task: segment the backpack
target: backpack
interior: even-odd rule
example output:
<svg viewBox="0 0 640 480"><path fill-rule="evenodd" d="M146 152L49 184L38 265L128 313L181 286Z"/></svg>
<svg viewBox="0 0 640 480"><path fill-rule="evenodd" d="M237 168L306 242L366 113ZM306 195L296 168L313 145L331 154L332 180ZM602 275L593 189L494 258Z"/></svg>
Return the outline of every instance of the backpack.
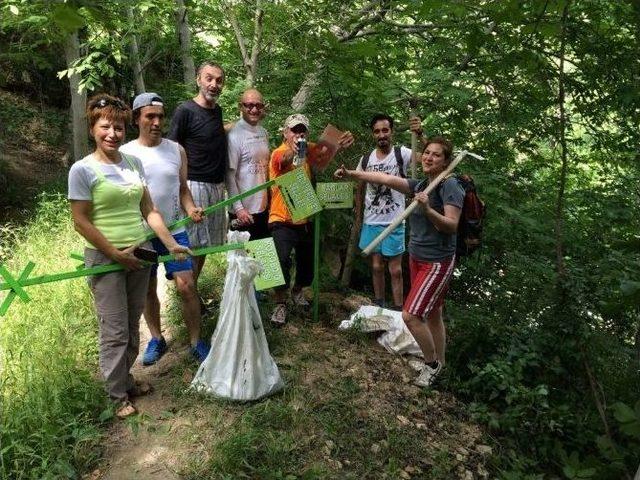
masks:
<svg viewBox="0 0 640 480"><path fill-rule="evenodd" d="M481 247L482 243L483 223L486 213L486 207L484 202L479 198L473 178L466 174L455 174L454 176L465 193L462 209L458 225L457 233L456 254L457 257L466 256L470 255ZM440 195L444 180L437 187L438 194Z"/></svg>
<svg viewBox="0 0 640 480"><path fill-rule="evenodd" d="M402 178L406 178L403 167L404 161L401 152L401 146L396 146L393 148L396 160L399 170L399 176ZM367 171L366 170L371 153L376 152L375 151L363 155L361 165L363 171Z"/></svg>

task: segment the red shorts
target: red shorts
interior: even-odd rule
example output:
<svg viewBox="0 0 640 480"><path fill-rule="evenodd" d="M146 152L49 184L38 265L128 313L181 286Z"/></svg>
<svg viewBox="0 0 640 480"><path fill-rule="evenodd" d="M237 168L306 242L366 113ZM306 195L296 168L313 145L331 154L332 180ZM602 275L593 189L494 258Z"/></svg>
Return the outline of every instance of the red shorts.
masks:
<svg viewBox="0 0 640 480"><path fill-rule="evenodd" d="M455 263L455 256L443 261L435 262L421 261L411 257L409 261L411 288L402 309L411 314L422 318L428 315L443 304Z"/></svg>

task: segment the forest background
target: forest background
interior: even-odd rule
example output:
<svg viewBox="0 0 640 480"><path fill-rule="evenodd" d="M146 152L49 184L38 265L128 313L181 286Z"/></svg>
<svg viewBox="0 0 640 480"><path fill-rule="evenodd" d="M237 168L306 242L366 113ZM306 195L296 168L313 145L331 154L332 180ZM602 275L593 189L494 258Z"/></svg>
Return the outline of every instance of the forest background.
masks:
<svg viewBox="0 0 640 480"><path fill-rule="evenodd" d="M449 315L451 338L447 383L475 420L484 425L501 448L493 472L503 478L632 478L640 460L640 73L640 3L636 0L541 0L417 1L407 0L283 1L239 0L73 1L1 0L0 5L0 138L6 152L38 139L64 149L66 165L89 150L83 113L87 95L104 90L130 100L139 91L156 91L165 98L169 112L194 93L194 65L211 58L225 67L228 77L220 101L227 121L237 118L237 96L249 85L261 89L269 106L264 124L276 146L283 118L296 110L309 115L316 135L328 121L357 135L357 145L340 159L353 167L359 156L373 148L367 123L372 114L384 111L397 118L397 138L408 143L407 120L411 113L421 116L426 134L445 134L459 146L483 155L487 161L468 163L460 169L473 175L489 211L481 253L462 261L452 287ZM62 428L36 428L51 406L32 397L39 366L6 321L2 332L0 454L2 472L47 471L46 457L25 459L44 444L54 443ZM352 221L350 211L331 214L323 243L343 256ZM12 259L11 242L22 234L8 222L2 228L0 260ZM5 204L20 194L20 187L10 183L0 161L0 183ZM356 259L350 285L362 287L368 277L365 261ZM36 117L6 92L23 96L42 106ZM19 416L29 408L43 411L40 419ZM77 413L87 405L60 406ZM71 449L78 438L68 434L65 441ZM62 356L78 351L59 349Z"/></svg>

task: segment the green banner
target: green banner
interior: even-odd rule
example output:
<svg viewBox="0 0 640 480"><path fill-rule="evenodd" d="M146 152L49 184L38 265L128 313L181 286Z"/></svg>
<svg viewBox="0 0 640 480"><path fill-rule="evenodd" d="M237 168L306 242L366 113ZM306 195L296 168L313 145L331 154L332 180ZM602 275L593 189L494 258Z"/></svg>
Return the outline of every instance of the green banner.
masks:
<svg viewBox="0 0 640 480"><path fill-rule="evenodd" d="M272 237L246 242L245 247L249 254L257 260L263 266L263 271L255 278L254 282L256 290L264 290L285 284L283 273L281 269L273 238Z"/></svg>
<svg viewBox="0 0 640 480"><path fill-rule="evenodd" d="M275 179L294 222L307 218L322 210L322 208L311 183L305 174L303 167L298 167L290 172Z"/></svg>
<svg viewBox="0 0 640 480"><path fill-rule="evenodd" d="M329 182L325 183L318 183L316 186L316 192L320 203L324 209L348 209L353 208L353 183L349 182Z"/></svg>

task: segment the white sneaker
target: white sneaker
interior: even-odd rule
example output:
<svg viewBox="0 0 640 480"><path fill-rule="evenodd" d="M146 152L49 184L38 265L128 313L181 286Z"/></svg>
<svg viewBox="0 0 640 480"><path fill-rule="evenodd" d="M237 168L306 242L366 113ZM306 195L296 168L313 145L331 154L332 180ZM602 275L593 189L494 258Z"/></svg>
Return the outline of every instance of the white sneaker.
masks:
<svg viewBox="0 0 640 480"><path fill-rule="evenodd" d="M420 387L430 387L434 382L436 378L442 369L442 364L439 362L437 362L437 367L433 368L426 364L424 364L422 371L413 383Z"/></svg>
<svg viewBox="0 0 640 480"><path fill-rule="evenodd" d="M292 300L294 304L295 305L299 307L309 307L310 303L306 299L302 290L301 290L297 292L292 292Z"/></svg>
<svg viewBox="0 0 640 480"><path fill-rule="evenodd" d="M285 325L286 321L286 315L287 311L286 309L286 305L282 303L278 303L275 307L271 318L271 322L276 326L281 326Z"/></svg>
<svg viewBox="0 0 640 480"><path fill-rule="evenodd" d="M415 371L419 373L422 372L423 368L424 368L425 364L423 360L413 358L413 359L408 360L408 365Z"/></svg>

